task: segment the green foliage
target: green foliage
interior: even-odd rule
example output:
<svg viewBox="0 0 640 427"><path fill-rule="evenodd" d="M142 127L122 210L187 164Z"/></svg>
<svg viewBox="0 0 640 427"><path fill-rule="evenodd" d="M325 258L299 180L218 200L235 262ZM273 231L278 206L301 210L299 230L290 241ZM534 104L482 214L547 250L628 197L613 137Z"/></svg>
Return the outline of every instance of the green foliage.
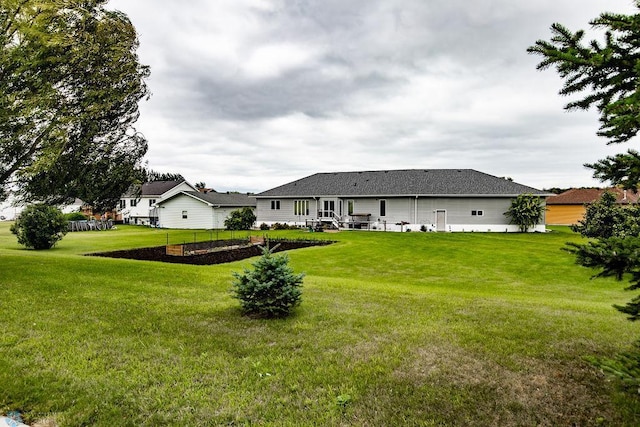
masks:
<svg viewBox="0 0 640 427"><path fill-rule="evenodd" d="M244 207L240 209L235 210L230 213L229 217L225 219L224 223L226 230L248 230L252 228L256 220L256 217L253 209L249 207Z"/></svg>
<svg viewBox="0 0 640 427"><path fill-rule="evenodd" d="M138 45L137 33L129 20L123 13L104 9L107 0L69 0L65 2L32 0L3 0L0 5L0 191L13 184L18 184L17 194L24 200L35 200L57 205L78 197L98 210L112 209L132 182L141 179L140 161L147 150L147 140L132 127L139 115L138 102L149 94L144 81L150 70L139 63L136 52Z"/></svg>
<svg viewBox="0 0 640 427"><path fill-rule="evenodd" d="M521 232L527 232L530 228L534 227L542 221L544 215L545 207L541 198L530 194L520 194L512 202L508 210L503 214L510 218L510 223L518 225Z"/></svg>
<svg viewBox="0 0 640 427"><path fill-rule="evenodd" d="M581 244L573 242L568 243L566 249L576 255L576 262L583 266L593 268L599 268L602 270L594 277L606 277L613 276L618 280L622 280L625 274L632 274L637 275L640 279L640 238L636 237L608 237L610 238L592 240L585 244Z"/></svg>
<svg viewBox="0 0 640 427"><path fill-rule="evenodd" d="M603 193L600 199L591 204L587 205L584 218L572 226L572 230L581 234L586 237L601 238L608 238L616 235L616 230L620 224L624 223L625 213L623 209L616 204L616 196L612 193L607 191Z"/></svg>
<svg viewBox="0 0 640 427"><path fill-rule="evenodd" d="M623 214L623 221L615 225L614 229L615 235L622 237L629 236L635 237L640 236L640 205L634 205L630 207L622 210Z"/></svg>
<svg viewBox="0 0 640 427"><path fill-rule="evenodd" d="M606 192L598 201L588 206L585 214L585 218L576 225L572 226L572 230L578 232L585 237L598 239L583 244L569 243L567 249L576 255L576 262L581 265L601 270L595 277L605 277L612 276L619 280L623 280L626 275L630 275L631 284L626 290L634 290L640 288L640 206L634 206L627 208L620 207L615 203L616 199L612 193ZM640 320L640 296L637 296L625 305L613 305L616 309L628 315L630 320Z"/></svg>
<svg viewBox="0 0 640 427"><path fill-rule="evenodd" d="M543 189L543 191L555 194L560 194L570 189L567 188L553 187L549 188Z"/></svg>
<svg viewBox="0 0 640 427"><path fill-rule="evenodd" d="M251 316L268 318L285 317L289 315L291 310L301 303L301 288L304 273L296 274L288 264L289 260L287 254L277 255L272 254L268 247L264 247L262 256L253 265L253 270L244 269L244 274L233 272L233 296L240 300L244 313Z"/></svg>
<svg viewBox="0 0 640 427"><path fill-rule="evenodd" d="M165 172L161 172L155 171L151 169L146 169L144 172L144 182L171 181L182 182L186 180L181 174L177 173ZM196 188L199 188L197 184L196 183Z"/></svg>
<svg viewBox="0 0 640 427"><path fill-rule="evenodd" d="M635 150L629 149L625 154L620 153L613 156L610 156L595 163L584 165L594 170L594 177L603 181L608 180L617 185L621 185L624 189L636 189L640 180L640 154Z"/></svg>
<svg viewBox="0 0 640 427"><path fill-rule="evenodd" d="M299 229L299 227L295 225L290 225L286 223L281 223L277 222L273 224L271 228L274 230L292 230Z"/></svg>
<svg viewBox="0 0 640 427"><path fill-rule="evenodd" d="M624 388L634 393L640 393L640 341L636 341L630 350L620 353L614 358L606 358L586 357L588 361L597 366L605 372L618 379Z"/></svg>
<svg viewBox="0 0 640 427"><path fill-rule="evenodd" d="M68 230L68 222L60 210L54 207L43 204L33 204L24 209L11 227L11 232L16 235L19 243L29 248L39 250L52 248L57 241L61 240Z"/></svg>
<svg viewBox="0 0 640 427"><path fill-rule="evenodd" d="M87 220L86 216L80 212L73 212L69 213L63 215L67 221L78 221Z"/></svg>

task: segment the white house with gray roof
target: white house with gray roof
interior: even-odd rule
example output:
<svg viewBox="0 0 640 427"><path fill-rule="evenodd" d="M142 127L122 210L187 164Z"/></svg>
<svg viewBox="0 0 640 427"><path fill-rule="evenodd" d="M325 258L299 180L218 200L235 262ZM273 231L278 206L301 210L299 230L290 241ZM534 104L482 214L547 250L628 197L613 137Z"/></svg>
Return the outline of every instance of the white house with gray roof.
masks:
<svg viewBox="0 0 640 427"><path fill-rule="evenodd" d="M183 191L196 191L195 187L185 181L155 181L143 183L140 189L140 194L130 191L121 198L117 212L121 215L123 222L128 224L147 225L156 225L158 216L157 214L156 203Z"/></svg>
<svg viewBox="0 0 640 427"><path fill-rule="evenodd" d="M354 228L393 231L417 231L424 229L435 231L461 231L504 232L519 231L518 227L509 223L509 218L504 215L514 198L521 194L531 194L541 196L543 200L550 195L540 190L471 169L415 169L350 172L318 173L263 192L256 195L256 215L258 224L284 223L303 226L321 222L341 228ZM545 232L544 219L530 231Z"/></svg>
<svg viewBox="0 0 640 427"><path fill-rule="evenodd" d="M206 193L195 191L182 191L157 202L157 210L158 226L165 228L208 229L221 229L225 227L224 223L232 211L245 207L256 208L256 199L252 195L236 193L222 193L211 191Z"/></svg>

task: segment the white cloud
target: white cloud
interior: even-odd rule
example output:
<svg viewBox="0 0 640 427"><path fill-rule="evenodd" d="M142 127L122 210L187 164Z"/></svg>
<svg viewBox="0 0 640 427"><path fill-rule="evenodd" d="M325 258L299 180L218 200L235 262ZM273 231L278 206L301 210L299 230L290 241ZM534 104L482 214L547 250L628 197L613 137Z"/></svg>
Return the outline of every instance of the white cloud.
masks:
<svg viewBox="0 0 640 427"><path fill-rule="evenodd" d="M261 191L313 173L332 170L458 167L473 168L539 187L595 184L583 165L628 147L606 147L605 141L595 136L598 125L596 113L565 113L562 108L566 100L556 94L562 83L553 70L539 72L534 69L539 58L528 56L525 49L539 39L550 38L549 25L558 21L573 29L587 28L587 22L606 9L629 13L635 9L629 0L584 0L577 6L573 0L540 0L535 2L438 0L327 0L322 2L274 0L234 0L177 2L165 0L112 0L109 5L127 12L141 35L140 60L151 65L151 100L142 105L138 127L150 141L149 162L153 169L180 172L193 182L202 181L219 190Z"/></svg>
<svg viewBox="0 0 640 427"><path fill-rule="evenodd" d="M304 67L310 67L314 65L314 60L320 53L315 51L309 46L299 45L292 43L279 43L260 46L252 50L245 60L239 65L245 75L251 79L265 79L279 77L291 70Z"/></svg>

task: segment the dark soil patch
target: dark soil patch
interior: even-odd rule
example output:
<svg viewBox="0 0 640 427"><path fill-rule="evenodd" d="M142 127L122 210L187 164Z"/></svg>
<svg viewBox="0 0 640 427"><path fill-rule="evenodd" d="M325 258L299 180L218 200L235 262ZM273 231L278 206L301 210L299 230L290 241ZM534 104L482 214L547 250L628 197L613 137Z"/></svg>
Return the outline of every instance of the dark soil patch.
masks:
<svg viewBox="0 0 640 427"><path fill-rule="evenodd" d="M166 254L166 247L162 246L106 252L87 254L90 256L97 256L115 258L124 258L128 259L198 265L209 265L233 262L252 257L258 256L262 254L262 250L260 246L254 245L237 248L232 248L225 250L220 250L213 252L188 256L172 256ZM271 241L272 252L278 252L315 246L327 245L333 243L333 241L323 240L289 240L287 241Z"/></svg>

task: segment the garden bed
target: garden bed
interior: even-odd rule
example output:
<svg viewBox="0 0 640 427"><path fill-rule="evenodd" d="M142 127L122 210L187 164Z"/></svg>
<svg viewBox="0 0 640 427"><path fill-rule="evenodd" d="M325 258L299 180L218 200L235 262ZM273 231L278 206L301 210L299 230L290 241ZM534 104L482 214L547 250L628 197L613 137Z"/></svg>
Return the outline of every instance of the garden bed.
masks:
<svg viewBox="0 0 640 427"><path fill-rule="evenodd" d="M204 253L198 253L187 256L176 256L167 254L167 246L160 246L107 252L93 253L87 255L92 256L97 256L115 258L121 258L150 261L199 265L209 265L225 263L237 261L248 258L261 255L263 246L255 244L249 244L242 247L238 247L238 242L234 240L232 241L215 241L210 244L216 247L215 251ZM327 245L333 243L333 241L325 240L270 240L270 246L273 252L277 252L315 246ZM201 244L205 245L209 242L202 242Z"/></svg>

